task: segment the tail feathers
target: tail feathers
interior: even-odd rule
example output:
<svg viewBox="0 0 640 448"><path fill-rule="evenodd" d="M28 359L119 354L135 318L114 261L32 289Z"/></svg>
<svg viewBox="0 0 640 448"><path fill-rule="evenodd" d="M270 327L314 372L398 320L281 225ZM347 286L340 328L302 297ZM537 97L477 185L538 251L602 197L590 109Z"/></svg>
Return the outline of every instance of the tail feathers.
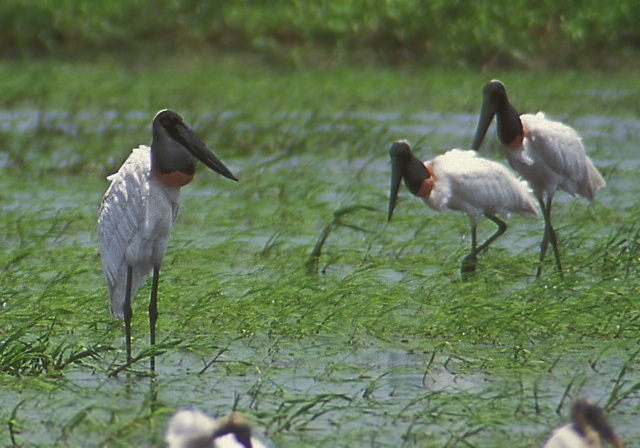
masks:
<svg viewBox="0 0 640 448"><path fill-rule="evenodd" d="M124 305L124 300L123 298L122 304L114 304L112 299L110 302L110 310L113 318L119 320L124 320L124 313L123 309Z"/></svg>
<svg viewBox="0 0 640 448"><path fill-rule="evenodd" d="M588 172L585 181L581 186L579 193L582 196L592 201L593 201L598 190L606 186L606 183L603 177L597 169L593 164L589 163L588 168L587 166Z"/></svg>

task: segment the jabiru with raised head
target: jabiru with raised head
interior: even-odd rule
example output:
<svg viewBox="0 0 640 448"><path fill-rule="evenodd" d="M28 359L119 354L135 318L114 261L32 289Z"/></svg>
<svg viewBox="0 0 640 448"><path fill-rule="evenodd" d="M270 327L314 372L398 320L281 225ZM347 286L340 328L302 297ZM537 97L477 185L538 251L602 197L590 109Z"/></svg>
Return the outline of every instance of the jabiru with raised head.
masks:
<svg viewBox="0 0 640 448"><path fill-rule="evenodd" d="M124 319L126 344L127 363L131 362L131 334L132 302L139 288L153 269L153 280L149 305L150 345L155 344L155 333L158 314L157 301L159 273L172 227L178 215L180 204L180 188L189 183L195 175L195 159L199 160L212 170L229 179L238 180L229 170L207 147L177 113L169 110L162 110L153 118L151 147L142 145L135 149L116 173L108 177L110 184L101 203L98 220L98 232L99 248L109 293L111 314L118 319ZM150 356L150 370L155 371L155 358Z"/></svg>

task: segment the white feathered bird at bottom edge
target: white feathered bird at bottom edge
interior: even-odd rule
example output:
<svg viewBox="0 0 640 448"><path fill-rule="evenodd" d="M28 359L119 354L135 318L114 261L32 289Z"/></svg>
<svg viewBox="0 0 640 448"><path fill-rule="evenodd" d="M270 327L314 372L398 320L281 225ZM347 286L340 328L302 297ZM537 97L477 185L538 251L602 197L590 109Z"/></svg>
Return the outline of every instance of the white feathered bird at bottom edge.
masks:
<svg viewBox="0 0 640 448"><path fill-rule="evenodd" d="M439 211L449 209L464 212L469 216L472 229L472 252L463 259L461 272L464 274L475 270L478 254L488 247L492 242L506 231L508 225L496 216L514 213L537 215L537 206L529 188L525 182L520 180L503 165L477 156L475 151L454 149L423 163L411 152L410 144L405 139L392 144L390 151L392 166L392 175L388 219L392 217L400 183L403 179L406 186L412 194L419 197L432 208ZM498 225L498 230L479 246L476 242L476 228L483 215Z"/></svg>
<svg viewBox="0 0 640 448"><path fill-rule="evenodd" d="M604 448L607 442L617 448L622 448L623 444L607 421L603 411L600 407L586 399L578 399L573 405L571 410L572 422L556 429L542 448Z"/></svg>
<svg viewBox="0 0 640 448"><path fill-rule="evenodd" d="M210 417L198 410L180 410L173 416L169 422L165 438L170 448L274 448L271 444L254 434L247 420L239 413L235 412L224 418L216 419Z"/></svg>

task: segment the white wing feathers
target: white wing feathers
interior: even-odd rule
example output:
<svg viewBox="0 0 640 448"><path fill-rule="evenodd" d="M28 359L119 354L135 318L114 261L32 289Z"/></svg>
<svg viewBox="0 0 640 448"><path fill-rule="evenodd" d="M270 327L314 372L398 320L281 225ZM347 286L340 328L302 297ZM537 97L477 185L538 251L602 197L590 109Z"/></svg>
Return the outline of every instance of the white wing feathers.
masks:
<svg viewBox="0 0 640 448"><path fill-rule="evenodd" d="M103 199L99 213L98 226L99 245L104 271L110 295L110 306L112 315L116 318L122 319L128 265L133 267L132 298L143 283L155 264L159 266L162 260L172 225L177 216L179 205L179 188L167 188L150 175L150 149L144 145L134 150L118 172L108 177L111 183Z"/></svg>
<svg viewBox="0 0 640 448"><path fill-rule="evenodd" d="M525 114L520 117L527 135L524 151L526 156L532 160L538 165L546 165L545 169L537 170L538 176L555 176L555 188L560 188L573 195L578 194L592 201L597 191L605 185L605 181L586 154L581 137L570 127L558 122L546 119L541 112L535 115ZM531 179L532 183L536 184L535 180Z"/></svg>
<svg viewBox="0 0 640 448"><path fill-rule="evenodd" d="M573 448L588 447L587 443L572 429L572 425L568 424L559 428L554 431L548 441L544 444L543 448Z"/></svg>
<svg viewBox="0 0 640 448"><path fill-rule="evenodd" d="M537 206L526 183L520 180L504 166L496 162L477 157L475 151L464 151L455 149L439 156L426 164L432 164L436 185L426 202L435 209L441 211L447 208L467 213L475 226L484 214L492 215L508 215L512 213L530 213L537 214Z"/></svg>
<svg viewBox="0 0 640 448"><path fill-rule="evenodd" d="M170 448L211 448L213 444L213 435L218 426L217 421L197 410L181 410L172 417L169 423L166 435L166 440Z"/></svg>
<svg viewBox="0 0 640 448"><path fill-rule="evenodd" d="M251 429L242 417L238 418L232 415L219 419L214 419L197 410L184 409L178 412L170 419L165 437L169 448L242 448L246 446L238 440L235 432L242 428L252 434ZM271 444L259 436L249 435L252 448L273 448ZM230 430L226 433L225 429Z"/></svg>

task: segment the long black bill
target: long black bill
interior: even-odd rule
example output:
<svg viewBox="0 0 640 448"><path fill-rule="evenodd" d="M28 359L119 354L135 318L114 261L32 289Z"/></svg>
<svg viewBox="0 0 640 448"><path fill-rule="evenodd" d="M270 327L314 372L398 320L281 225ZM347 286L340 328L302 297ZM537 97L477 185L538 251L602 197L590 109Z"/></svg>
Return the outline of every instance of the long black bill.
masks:
<svg viewBox="0 0 640 448"><path fill-rule="evenodd" d="M177 135L173 137L180 142L195 157L212 170L231 180L237 181L238 180L231 172L207 147L193 131L186 126L180 126L179 125Z"/></svg>
<svg viewBox="0 0 640 448"><path fill-rule="evenodd" d="M493 119L496 114L497 108L494 102L485 97L482 106L478 124L474 138L471 148L476 151L479 151L482 144L484 138L491 123Z"/></svg>
<svg viewBox="0 0 640 448"><path fill-rule="evenodd" d="M391 155L392 169L391 183L390 194L390 198L388 212L388 221L390 221L392 217L396 202L399 190L400 185L404 175L405 166L398 158Z"/></svg>

